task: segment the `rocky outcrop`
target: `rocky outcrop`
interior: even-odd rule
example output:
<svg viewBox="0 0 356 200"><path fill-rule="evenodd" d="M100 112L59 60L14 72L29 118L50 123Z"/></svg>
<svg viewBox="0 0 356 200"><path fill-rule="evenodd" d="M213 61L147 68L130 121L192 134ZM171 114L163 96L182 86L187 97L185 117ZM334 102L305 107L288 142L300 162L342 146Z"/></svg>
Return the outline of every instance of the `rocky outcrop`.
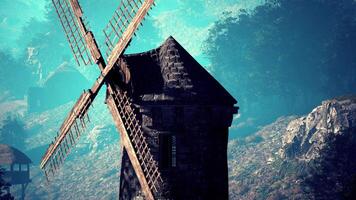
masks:
<svg viewBox="0 0 356 200"><path fill-rule="evenodd" d="M304 117L295 120L290 123L287 128L286 133L283 137L282 142L282 147L280 152L282 157L295 158L309 161L320 157L320 153L340 137L348 137L352 138L356 127L356 97L344 97L337 99L329 100L322 103L322 105L314 109L311 113Z"/></svg>
<svg viewBox="0 0 356 200"><path fill-rule="evenodd" d="M299 118L287 117L280 118L274 123L265 127L255 134L246 139L243 143L235 141L230 142L230 149L229 153L230 159L229 165L230 177L230 199L334 199L351 199L356 197L356 148L356 97L343 97L325 101L308 115Z"/></svg>

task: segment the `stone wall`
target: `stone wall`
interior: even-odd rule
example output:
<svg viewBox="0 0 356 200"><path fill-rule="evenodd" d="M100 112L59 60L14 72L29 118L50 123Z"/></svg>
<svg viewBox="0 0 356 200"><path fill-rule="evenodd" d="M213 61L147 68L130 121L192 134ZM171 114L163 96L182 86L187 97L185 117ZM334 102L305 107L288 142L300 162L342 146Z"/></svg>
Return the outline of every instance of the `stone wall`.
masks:
<svg viewBox="0 0 356 200"><path fill-rule="evenodd" d="M219 199L228 199L228 181L227 154L228 128L231 124L232 116L232 111L231 107L215 106L206 106L147 105L137 106L138 115L141 120L143 129L152 153L154 157L159 163L161 173L168 186L161 196L172 197L175 199L206 199L210 198ZM123 166L127 167L127 161L128 157L123 157Z"/></svg>

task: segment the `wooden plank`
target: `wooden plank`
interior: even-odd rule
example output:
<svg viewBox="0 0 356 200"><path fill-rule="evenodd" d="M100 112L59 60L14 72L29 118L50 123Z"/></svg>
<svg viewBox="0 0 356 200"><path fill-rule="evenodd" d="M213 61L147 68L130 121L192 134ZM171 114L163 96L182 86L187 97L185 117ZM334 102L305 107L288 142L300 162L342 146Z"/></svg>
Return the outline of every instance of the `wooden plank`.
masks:
<svg viewBox="0 0 356 200"><path fill-rule="evenodd" d="M74 12L77 17L82 17L83 13L82 14L82 10L80 6L78 1L76 0L69 0L69 1Z"/></svg>

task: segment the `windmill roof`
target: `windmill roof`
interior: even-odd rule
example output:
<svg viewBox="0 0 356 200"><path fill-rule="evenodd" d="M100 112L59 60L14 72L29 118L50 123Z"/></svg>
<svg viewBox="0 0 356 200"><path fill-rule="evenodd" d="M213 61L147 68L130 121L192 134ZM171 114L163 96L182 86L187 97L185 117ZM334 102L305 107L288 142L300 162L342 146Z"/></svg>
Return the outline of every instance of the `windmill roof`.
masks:
<svg viewBox="0 0 356 200"><path fill-rule="evenodd" d="M33 162L23 153L17 149L8 145L2 144L0 144L0 165L7 164L28 164Z"/></svg>
<svg viewBox="0 0 356 200"><path fill-rule="evenodd" d="M169 37L160 47L143 53L124 55L121 61L126 64L130 74L130 86L134 100L146 103L163 102L161 101L186 104L187 103L230 105L238 103L213 76L208 72L172 37Z"/></svg>

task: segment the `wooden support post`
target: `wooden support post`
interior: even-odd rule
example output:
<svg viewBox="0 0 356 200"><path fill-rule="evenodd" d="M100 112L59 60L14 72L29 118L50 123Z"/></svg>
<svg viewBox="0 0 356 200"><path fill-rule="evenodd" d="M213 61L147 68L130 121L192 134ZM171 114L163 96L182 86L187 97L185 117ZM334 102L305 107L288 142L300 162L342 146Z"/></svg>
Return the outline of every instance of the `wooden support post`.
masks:
<svg viewBox="0 0 356 200"><path fill-rule="evenodd" d="M63 149L66 156L68 155L68 149L66 147L65 143L63 142L62 141L61 145Z"/></svg>
<svg viewBox="0 0 356 200"><path fill-rule="evenodd" d="M71 131L68 133L71 140L72 146L74 146L76 144L75 141L72 131Z"/></svg>
<svg viewBox="0 0 356 200"><path fill-rule="evenodd" d="M78 138L81 134L77 121L75 119L74 129L75 128L78 134Z"/></svg>
<svg viewBox="0 0 356 200"><path fill-rule="evenodd" d="M21 199L24 200L25 198L25 188L24 184L21 184Z"/></svg>
<svg viewBox="0 0 356 200"><path fill-rule="evenodd" d="M87 116L87 122L91 123L90 122L89 114L85 115Z"/></svg>
<svg viewBox="0 0 356 200"><path fill-rule="evenodd" d="M65 158L63 154L61 149L59 147L58 152L58 158L60 163L62 164L64 162Z"/></svg>

